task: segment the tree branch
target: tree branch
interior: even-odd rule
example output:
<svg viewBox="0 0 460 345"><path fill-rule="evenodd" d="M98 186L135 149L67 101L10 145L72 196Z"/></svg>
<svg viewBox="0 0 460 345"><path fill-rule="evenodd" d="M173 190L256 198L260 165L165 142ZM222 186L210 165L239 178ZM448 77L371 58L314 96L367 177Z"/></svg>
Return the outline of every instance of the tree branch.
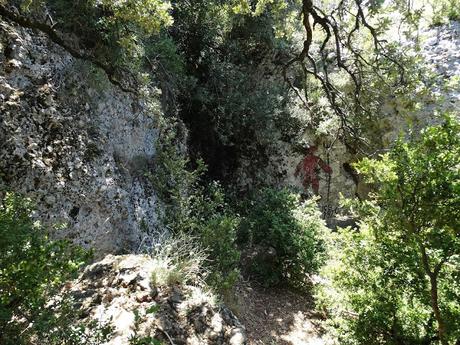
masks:
<svg viewBox="0 0 460 345"><path fill-rule="evenodd" d="M284 79L306 106L309 99L304 100L297 89L293 85L288 76L287 70L298 63L305 76L310 75L319 81L333 111L340 119L342 129L360 141L358 130L350 124L349 114L367 113L369 111L360 103L360 95L362 91L362 85L365 74L364 66L370 67L377 77L389 86L378 66L380 62L379 56L384 58L394 64L400 70L400 82L405 83L404 68L401 63L391 56L384 45L384 40L379 39L378 31L367 20L361 0L349 0L353 7L350 11L350 4L342 0L339 5L327 14L318 7L313 5L313 0L303 0L301 12L302 16L302 24L306 34L303 44L302 50L289 60L285 65L283 71ZM333 40L334 64L338 70L343 70L349 77L353 85L352 101L332 84L334 83L329 78L329 71L328 54L325 53L328 43ZM372 37L376 57L374 62L368 61L353 45L353 35L362 28L366 28ZM318 25L325 34L319 46L320 58L317 62L310 52L313 42L313 29ZM344 32L336 20L337 16L341 18L345 12L354 17L354 23L350 31ZM344 51L350 53L352 61L347 61Z"/></svg>
<svg viewBox="0 0 460 345"><path fill-rule="evenodd" d="M13 22L21 26L22 27L37 30L47 35L50 40L64 49L75 58L84 60L90 62L104 71L110 82L118 87L123 91L135 94L138 94L137 90L125 85L115 77L116 72L115 68L98 60L92 56L83 52L78 49L73 47L69 44L54 30L52 26L36 21L32 20L13 11L8 9L5 5L0 5L0 16Z"/></svg>

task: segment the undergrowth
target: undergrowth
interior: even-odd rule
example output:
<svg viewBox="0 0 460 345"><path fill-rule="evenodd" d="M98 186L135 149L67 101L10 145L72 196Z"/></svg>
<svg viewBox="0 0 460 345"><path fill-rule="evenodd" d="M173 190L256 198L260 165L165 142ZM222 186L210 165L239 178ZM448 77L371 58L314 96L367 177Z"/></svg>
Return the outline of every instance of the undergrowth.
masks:
<svg viewBox="0 0 460 345"><path fill-rule="evenodd" d="M66 294L56 297L64 282L75 277L81 267L90 259L91 253L64 240L51 240L46 230L32 218L33 205L30 200L11 193L6 193L4 198L0 201L0 266L0 343L6 345L31 344L70 344L98 344L104 341L110 332L110 327L96 323L80 323L76 314L70 297Z"/></svg>
<svg viewBox="0 0 460 345"><path fill-rule="evenodd" d="M245 215L239 230L239 242L253 253L250 263L250 269L257 279L266 286L278 285L286 282L295 288L305 288L310 285L309 276L319 270L325 258L325 248L324 243L327 233L326 227L314 199L302 201L300 195L288 189L266 188L254 194L250 199L243 202L243 207Z"/></svg>
<svg viewBox="0 0 460 345"><path fill-rule="evenodd" d="M240 254L235 242L239 218L232 210L226 200L224 191L220 184L216 182L206 183L203 178L206 168L203 162L199 160L195 163L195 169L180 144L180 139L177 135L179 123L171 119L164 119L161 135L163 139L158 144L155 164L156 170L148 176L163 203L162 226L168 230L173 237L192 236L206 254L207 258L203 263L209 273L207 277L208 284L220 291L231 288L239 276L238 266Z"/></svg>

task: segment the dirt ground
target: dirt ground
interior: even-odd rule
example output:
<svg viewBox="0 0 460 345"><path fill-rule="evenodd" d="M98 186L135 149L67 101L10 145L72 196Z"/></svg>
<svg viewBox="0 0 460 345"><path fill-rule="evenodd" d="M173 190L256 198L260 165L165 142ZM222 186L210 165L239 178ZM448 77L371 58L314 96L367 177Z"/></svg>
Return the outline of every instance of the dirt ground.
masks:
<svg viewBox="0 0 460 345"><path fill-rule="evenodd" d="M236 288L236 295L230 304L241 322L246 327L249 345L327 345L326 341L323 337L320 325L321 317L313 309L313 302L311 297L302 295L287 288L267 289L248 282L238 284Z"/></svg>

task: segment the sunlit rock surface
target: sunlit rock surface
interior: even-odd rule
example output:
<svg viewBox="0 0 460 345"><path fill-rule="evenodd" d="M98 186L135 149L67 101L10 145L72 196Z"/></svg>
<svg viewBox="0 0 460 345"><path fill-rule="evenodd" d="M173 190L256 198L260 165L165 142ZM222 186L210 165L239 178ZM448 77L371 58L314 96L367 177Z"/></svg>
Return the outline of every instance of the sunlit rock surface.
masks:
<svg viewBox="0 0 460 345"><path fill-rule="evenodd" d="M430 67L431 71L437 76L437 83L433 86L433 90L441 99L441 105L448 110L458 110L460 106L460 22L453 21L448 24L433 28L426 32L428 39L424 42L423 50L425 58ZM434 109L436 105L431 105L430 108Z"/></svg>
<svg viewBox="0 0 460 345"><path fill-rule="evenodd" d="M373 134L381 143L381 147L375 149L374 155L384 152L402 132L412 128L412 134L417 135L425 126L438 122L439 118L436 114L445 111L454 111L458 114L460 107L460 22L453 21L448 24L436 27L427 28L420 31L420 56L425 61L420 64L425 74L422 79L427 91L422 98L416 99L419 104L417 109L407 110L395 100L388 100L387 104L381 109L381 128ZM325 218L330 226L345 226L353 224L353 220L336 216L341 210L339 204L340 194L346 197L365 196L367 192L367 186L362 182L351 164L359 158L359 152L351 152L340 140L326 139L318 139L313 130L305 134L304 139L305 143L315 144L319 147L316 155L332 168L332 175L327 175L318 165L319 191L319 205ZM301 178L294 176L295 168L303 157L300 153L293 153L292 147L286 144L279 170L286 170L285 178L281 183L287 185L296 186L308 195L314 194L310 186L306 191L301 184Z"/></svg>
<svg viewBox="0 0 460 345"><path fill-rule="evenodd" d="M37 217L47 224L63 224L67 229L56 232L58 236L71 238L76 242L96 249L96 255L133 250L139 243L142 235L141 228L153 229L157 221L157 198L144 176L145 171L151 167L155 152L155 142L157 134L154 124L153 104L147 104L142 98L123 92L109 82L103 72L86 62L72 58L68 53L41 34L19 28L2 21L0 25L0 108L0 191L11 190L22 193L32 198L37 204Z"/></svg>
<svg viewBox="0 0 460 345"><path fill-rule="evenodd" d="M72 283L67 285L67 290L74 299L74 303L78 306L82 321L96 320L99 325L110 326L112 332L106 345L122 345L129 344L129 339L135 337L139 340L145 337L150 337L161 340L163 344L212 345L246 345L245 330L233 314L226 308L217 304L213 296L199 287L181 284L173 284L169 286L161 286L152 278L157 271L164 269L162 262L143 255L128 255L118 256L108 255L101 261L88 266L80 277Z"/></svg>

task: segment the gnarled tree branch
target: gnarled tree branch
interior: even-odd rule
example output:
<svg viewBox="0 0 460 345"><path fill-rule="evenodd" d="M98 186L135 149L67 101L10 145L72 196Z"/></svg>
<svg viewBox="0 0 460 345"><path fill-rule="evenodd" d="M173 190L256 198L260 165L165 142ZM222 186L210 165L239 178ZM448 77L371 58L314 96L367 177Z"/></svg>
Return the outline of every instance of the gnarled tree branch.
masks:
<svg viewBox="0 0 460 345"><path fill-rule="evenodd" d="M39 31L47 35L50 40L64 49L75 58L87 61L93 64L103 70L107 76L110 82L120 88L122 91L137 94L137 90L131 87L126 85L116 78L116 69L110 65L100 61L91 55L84 52L68 43L57 33L52 26L36 21L16 13L13 9L8 9L5 5L0 5L0 16L13 22L22 27Z"/></svg>
<svg viewBox="0 0 460 345"><path fill-rule="evenodd" d="M358 139L358 130L351 125L349 114L358 112L366 113L366 108L360 103L360 95L362 91L362 84L365 77L364 68L369 67L383 82L387 83L379 70L379 56L394 64L400 72L400 83L405 83L404 68L387 50L385 46L385 41L379 38L378 30L371 25L366 17L362 0L340 1L337 7L327 14L318 7L313 5L313 0L303 0L301 10L303 26L306 34L301 51L288 61L284 66L283 75L289 86L300 98L300 93L293 85L288 76L288 69L294 65L299 65L305 76L310 75L320 82L322 88L334 113L341 119L341 129ZM366 59L359 50L353 46L353 35L363 28L368 31L372 37L376 60L371 62ZM329 78L332 68L342 70L349 76L354 89L352 102L345 97ZM313 41L314 29L318 25L325 34L319 46L320 59L315 60L311 52ZM354 24L347 33L338 23L337 19L345 13L354 18ZM327 59L326 47L330 41L333 41L334 63L330 64ZM303 104L308 104L308 99L302 99ZM348 57L344 52L348 53Z"/></svg>

